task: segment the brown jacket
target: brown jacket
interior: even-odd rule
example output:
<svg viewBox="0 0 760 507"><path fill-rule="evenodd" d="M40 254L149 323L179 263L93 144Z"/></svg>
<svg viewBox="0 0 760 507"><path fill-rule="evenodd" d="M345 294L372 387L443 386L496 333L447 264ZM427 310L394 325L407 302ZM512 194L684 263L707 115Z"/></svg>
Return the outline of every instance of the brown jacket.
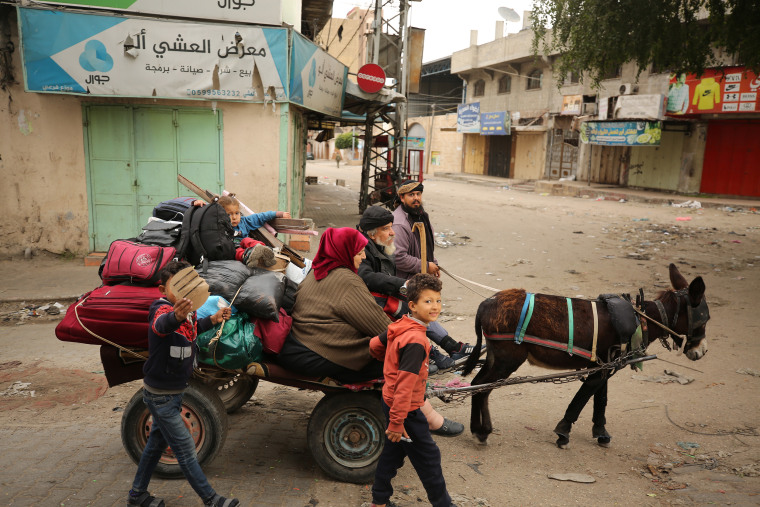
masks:
<svg viewBox="0 0 760 507"><path fill-rule="evenodd" d="M292 334L302 344L321 356L337 364L355 371L359 370L368 364L371 358L369 344L371 338L384 332L391 321L377 304L361 278L347 268L336 268L318 282L311 271L297 289L295 305L291 314L293 319Z"/></svg>

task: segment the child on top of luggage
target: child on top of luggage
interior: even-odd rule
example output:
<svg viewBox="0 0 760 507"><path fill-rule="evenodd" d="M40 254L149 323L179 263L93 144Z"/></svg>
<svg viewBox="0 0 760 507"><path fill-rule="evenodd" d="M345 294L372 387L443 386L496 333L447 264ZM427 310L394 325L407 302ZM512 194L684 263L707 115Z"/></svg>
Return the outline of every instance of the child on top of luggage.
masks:
<svg viewBox="0 0 760 507"><path fill-rule="evenodd" d="M147 490L153 472L167 446L171 447L183 473L191 486L207 506L220 507L234 507L239 505L239 500L223 498L211 487L197 460L194 441L184 422L181 414L183 393L192 374L196 355L196 338L199 330L204 331L219 323L230 318L231 312L229 307L221 309L211 316L197 321L190 299L176 297L169 285L172 277L182 269L190 266L186 261L171 261L161 270L159 290L166 297L157 300L151 305L149 321L149 356L143 368L144 376L143 399L153 418L153 422L147 443L141 457L132 487L128 494L127 505L146 507L164 507L164 501L150 495Z"/></svg>
<svg viewBox="0 0 760 507"><path fill-rule="evenodd" d="M263 243L249 238L251 232L261 227L267 222L276 218L291 218L291 213L282 211L271 211L256 213L243 217L240 212L240 202L232 195L219 197L218 202L225 210L229 216L232 226L235 231L233 239L237 247L235 258L252 268L259 267L262 263L267 266L275 264L274 252Z"/></svg>
<svg viewBox="0 0 760 507"><path fill-rule="evenodd" d="M372 492L372 507L385 507L393 493L391 482L407 456L414 467L427 493L428 498L433 507L450 507L451 502L442 472L440 451L431 435L428 423L420 408L424 405L429 362L430 342L426 334L428 324L436 320L441 310L441 280L429 274L415 274L407 284L407 294L410 313L389 325L386 333L370 340L370 351L374 358L384 362L383 373L385 381L382 391L382 408L388 423L385 445L378 462Z"/></svg>
<svg viewBox="0 0 760 507"><path fill-rule="evenodd" d="M291 218L291 213L282 211L269 211L256 213L246 216L242 216L240 212L240 202L232 195L227 195L219 198L218 202L225 210L228 214L232 225L236 232L235 239L237 244L243 238L249 237L249 233L261 227L267 222L277 218Z"/></svg>

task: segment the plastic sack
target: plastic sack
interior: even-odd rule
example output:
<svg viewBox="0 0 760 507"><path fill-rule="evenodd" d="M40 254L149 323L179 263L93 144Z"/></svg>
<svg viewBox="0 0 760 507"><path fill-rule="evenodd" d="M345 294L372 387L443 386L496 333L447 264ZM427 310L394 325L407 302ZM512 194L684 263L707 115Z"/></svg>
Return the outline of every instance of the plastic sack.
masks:
<svg viewBox="0 0 760 507"><path fill-rule="evenodd" d="M205 279L208 284L211 294L223 296L227 301L231 301L237 291L250 276L251 272L245 264L235 260L220 260L218 261L210 261L205 274L202 269L197 269L200 276ZM240 309L237 298L232 304Z"/></svg>
<svg viewBox="0 0 760 507"><path fill-rule="evenodd" d="M262 346L261 342L254 334L254 325L248 320L248 316L243 313L237 313L224 323L221 335L215 345L212 342L221 326L221 323L202 333L196 338L199 349L198 359L201 363L218 366L222 368L232 370L246 368L250 363L261 360Z"/></svg>
<svg viewBox="0 0 760 507"><path fill-rule="evenodd" d="M234 302L239 311L247 313L252 318L266 319L279 322L278 312L282 304L285 288L285 276L281 273L258 268L251 269L253 274L244 283Z"/></svg>
<svg viewBox="0 0 760 507"><path fill-rule="evenodd" d="M289 280L293 281L297 284L300 284L306 276L311 268L312 262L310 259L306 258L304 260L305 267L301 268L297 266L292 262L288 264L285 270L285 274Z"/></svg>
<svg viewBox="0 0 760 507"><path fill-rule="evenodd" d="M237 310L234 306L230 306L229 302L224 298L220 296L212 295L206 301L196 312L197 318L200 319L207 317L216 313L220 309L230 307L232 315L237 314Z"/></svg>

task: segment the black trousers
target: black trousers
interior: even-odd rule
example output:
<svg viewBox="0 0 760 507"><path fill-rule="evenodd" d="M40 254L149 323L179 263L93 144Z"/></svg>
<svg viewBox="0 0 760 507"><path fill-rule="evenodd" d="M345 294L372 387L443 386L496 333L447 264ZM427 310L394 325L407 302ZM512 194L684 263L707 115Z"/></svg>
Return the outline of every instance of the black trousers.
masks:
<svg viewBox="0 0 760 507"><path fill-rule="evenodd" d="M403 466L404 460L407 456L415 469L427 493L428 499L433 507L451 507L451 499L447 491L441 467L441 452L432 438L425 415L418 409L408 413L404 426L412 442L401 441L396 443L391 442L386 438L384 448L378 462L372 492L372 502L376 504L387 504L393 493L391 481L396 475L398 470ZM389 407L383 400L382 407L387 421L389 421Z"/></svg>
<svg viewBox="0 0 760 507"><path fill-rule="evenodd" d="M277 358L278 364L291 371L305 375L317 377L329 377L343 383L354 383L372 380L383 377L383 363L371 358L369 363L359 370L352 370L332 362L316 353L301 343L290 334L287 338Z"/></svg>

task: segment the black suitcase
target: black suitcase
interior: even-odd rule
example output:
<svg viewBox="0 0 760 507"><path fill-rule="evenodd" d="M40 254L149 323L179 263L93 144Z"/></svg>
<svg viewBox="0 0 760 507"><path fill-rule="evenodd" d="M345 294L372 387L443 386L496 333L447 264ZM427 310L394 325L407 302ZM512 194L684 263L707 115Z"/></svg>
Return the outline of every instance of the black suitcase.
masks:
<svg viewBox="0 0 760 507"><path fill-rule="evenodd" d="M153 211L153 216L168 221L182 221L186 212L197 198L193 197L181 197L162 202L155 207Z"/></svg>

